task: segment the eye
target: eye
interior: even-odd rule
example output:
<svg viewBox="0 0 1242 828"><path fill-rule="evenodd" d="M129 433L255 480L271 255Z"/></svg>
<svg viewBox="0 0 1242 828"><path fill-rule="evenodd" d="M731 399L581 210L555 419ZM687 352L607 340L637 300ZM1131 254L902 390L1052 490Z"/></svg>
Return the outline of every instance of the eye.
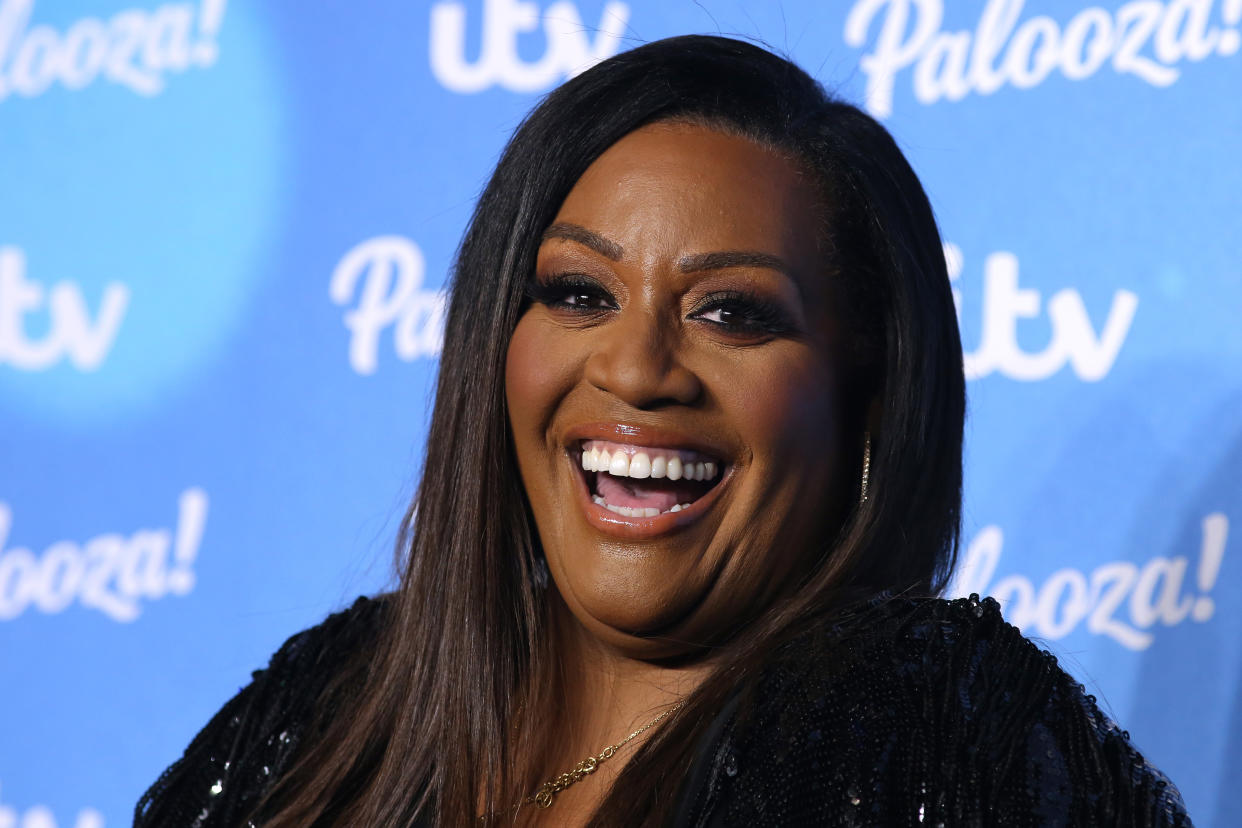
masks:
<svg viewBox="0 0 1242 828"><path fill-rule="evenodd" d="M691 316L709 323L732 335L754 336L761 334L777 335L792 332L794 327L788 313L777 303L763 297L741 291L728 291L710 294L701 301Z"/></svg>
<svg viewBox="0 0 1242 828"><path fill-rule="evenodd" d="M576 274L562 274L543 278L536 278L528 284L526 292L530 300L544 305L550 308L575 313L595 313L600 311L617 309L617 303L610 293L594 279Z"/></svg>

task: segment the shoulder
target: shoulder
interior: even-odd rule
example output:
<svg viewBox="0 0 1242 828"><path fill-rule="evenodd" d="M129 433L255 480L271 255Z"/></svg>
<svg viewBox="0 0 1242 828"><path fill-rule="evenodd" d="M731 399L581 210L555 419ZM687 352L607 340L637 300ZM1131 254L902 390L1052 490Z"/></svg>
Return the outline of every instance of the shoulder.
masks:
<svg viewBox="0 0 1242 828"><path fill-rule="evenodd" d="M1004 620L995 600L881 599L829 624L818 625L777 650L720 752L722 773L715 776L724 822L703 824L736 824L744 820L800 825L850 817L868 824L925 820L930 824L1091 824L1164 825L1189 824L1178 791L1132 747L1127 737L1055 660Z"/></svg>
<svg viewBox="0 0 1242 828"><path fill-rule="evenodd" d="M136 804L134 826L192 825L196 826L239 825L290 762L314 716L318 700L352 654L376 640L389 600L360 598L348 609L329 616L322 623L291 636L271 658L267 668L253 672L251 682L231 698L192 741L180 759L167 769Z"/></svg>

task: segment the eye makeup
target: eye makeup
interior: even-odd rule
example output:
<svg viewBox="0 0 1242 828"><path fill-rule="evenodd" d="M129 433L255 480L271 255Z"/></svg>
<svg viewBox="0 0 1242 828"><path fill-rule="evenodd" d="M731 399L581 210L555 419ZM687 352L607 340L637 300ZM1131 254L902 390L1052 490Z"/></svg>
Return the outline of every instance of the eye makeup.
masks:
<svg viewBox="0 0 1242 828"><path fill-rule="evenodd" d="M552 309L565 310L578 313L617 309L616 299L596 280L580 274L568 273L542 277L536 277L528 280L525 290L526 300L544 305Z"/></svg>
<svg viewBox="0 0 1242 828"><path fill-rule="evenodd" d="M731 289L709 293L697 304L691 316L720 327L731 334L753 335L757 333L777 335L795 332L796 328L789 314L780 303L752 291ZM712 313L717 315L717 319L707 318Z"/></svg>

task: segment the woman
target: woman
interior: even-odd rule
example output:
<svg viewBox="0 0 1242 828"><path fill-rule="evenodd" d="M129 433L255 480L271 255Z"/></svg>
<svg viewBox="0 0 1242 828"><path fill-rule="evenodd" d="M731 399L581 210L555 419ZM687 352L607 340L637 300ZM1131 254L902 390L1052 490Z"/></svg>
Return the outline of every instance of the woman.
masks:
<svg viewBox="0 0 1242 828"><path fill-rule="evenodd" d="M426 464L401 547L406 562L400 589L294 637L215 719L138 805L139 825L571 825L1024 824L1186 824L1180 798L1059 667L1002 620L993 601L938 601L958 546L964 389L960 341L938 232L921 186L884 128L853 107L835 101L795 65L751 45L716 37L681 37L650 44L603 62L550 94L514 135L479 203L457 261Z"/></svg>

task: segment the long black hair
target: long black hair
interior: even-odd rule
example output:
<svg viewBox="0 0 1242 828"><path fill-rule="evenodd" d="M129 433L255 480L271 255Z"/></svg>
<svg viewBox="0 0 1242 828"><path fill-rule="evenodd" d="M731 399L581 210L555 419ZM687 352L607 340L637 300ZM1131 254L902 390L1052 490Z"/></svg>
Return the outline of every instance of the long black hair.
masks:
<svg viewBox="0 0 1242 828"><path fill-rule="evenodd" d="M547 582L508 427L504 388L506 356L543 232L580 176L609 146L639 127L659 121L687 121L745 136L793 160L820 185L830 267L824 278L838 281L855 407L847 435L856 469L860 468L864 428L871 438L869 497L854 508L795 593L763 613L727 644L720 668L691 695L683 711L635 753L597 814L599 822L630 825L660 820L671 797L659 780L678 779L698 730L738 684L755 676L771 644L810 620L833 614L863 595L888 590L933 595L942 590L955 559L959 536L964 386L961 347L939 234L923 188L888 132L866 113L835 99L795 64L752 44L719 37L683 36L650 43L602 62L550 93L515 132L480 198L456 259L435 401L421 482L398 545L404 572L399 590L387 600L384 628L373 652L362 653L333 683L329 696L349 699L349 716L334 703L298 762L270 795L263 810L268 825L408 825L421 815L437 824L466 825L483 812L504 813L539 782L519 757L544 755L527 727L516 744L511 726L523 702L557 685L555 661L548 649Z"/></svg>

